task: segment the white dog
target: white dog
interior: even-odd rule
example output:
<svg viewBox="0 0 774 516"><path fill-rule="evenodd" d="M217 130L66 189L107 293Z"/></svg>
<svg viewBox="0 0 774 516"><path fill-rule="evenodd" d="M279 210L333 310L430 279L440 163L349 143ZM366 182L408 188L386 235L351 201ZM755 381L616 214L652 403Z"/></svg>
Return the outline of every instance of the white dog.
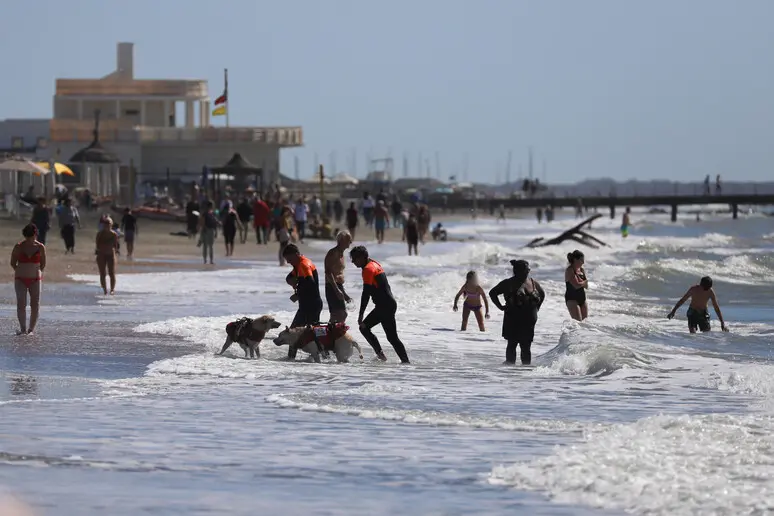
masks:
<svg viewBox="0 0 774 516"><path fill-rule="evenodd" d="M343 363L348 362L353 353L353 348L357 349L360 359L363 359L362 351L359 345L348 332L349 327L342 323L336 323L332 325L324 325L290 328L286 327L273 341L277 346L287 345L295 349L300 349L311 355L315 362L320 362L320 352L332 351L336 356L338 362Z"/></svg>

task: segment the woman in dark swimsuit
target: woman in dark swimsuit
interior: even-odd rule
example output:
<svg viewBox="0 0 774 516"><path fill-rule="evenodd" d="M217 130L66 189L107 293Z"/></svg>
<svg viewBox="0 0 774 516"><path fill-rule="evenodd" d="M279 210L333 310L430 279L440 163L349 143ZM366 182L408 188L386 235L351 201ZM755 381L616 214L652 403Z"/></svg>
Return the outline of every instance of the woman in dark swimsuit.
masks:
<svg viewBox="0 0 774 516"><path fill-rule="evenodd" d="M588 306L586 302L586 288L588 288L588 282L583 265L585 262L584 254L578 249L567 255L569 265L565 272L565 278L566 288L565 297L566 305L571 316L575 320L582 321L588 317Z"/></svg>
<svg viewBox="0 0 774 516"><path fill-rule="evenodd" d="M242 225L238 217L238 213L233 208L229 208L223 218L222 227L225 242L226 252L226 256L232 256L234 251L234 246L237 230L242 231Z"/></svg>
<svg viewBox="0 0 774 516"><path fill-rule="evenodd" d="M22 229L24 240L15 245L11 254L10 264L16 273L14 282L17 300L17 312L20 328L16 334L33 333L38 320L41 289L42 275L46 265L46 250L44 245L37 240L38 233L35 224L29 224ZM26 323L26 309L28 292L30 299L30 316L29 327Z"/></svg>

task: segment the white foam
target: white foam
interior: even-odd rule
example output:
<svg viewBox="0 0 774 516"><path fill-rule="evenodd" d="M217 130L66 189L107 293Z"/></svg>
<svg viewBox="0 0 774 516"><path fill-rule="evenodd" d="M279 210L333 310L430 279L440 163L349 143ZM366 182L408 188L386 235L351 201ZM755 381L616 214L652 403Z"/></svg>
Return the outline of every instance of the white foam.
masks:
<svg viewBox="0 0 774 516"><path fill-rule="evenodd" d="M762 514L768 512L774 495L772 468L774 461L774 421L768 416L733 416L729 415L679 416L663 416L647 417L632 424L616 425L608 429L587 431L582 443L557 449L553 455L528 462L493 468L489 478L490 483L548 492L557 502L623 510L635 514L663 515L682 514Z"/></svg>

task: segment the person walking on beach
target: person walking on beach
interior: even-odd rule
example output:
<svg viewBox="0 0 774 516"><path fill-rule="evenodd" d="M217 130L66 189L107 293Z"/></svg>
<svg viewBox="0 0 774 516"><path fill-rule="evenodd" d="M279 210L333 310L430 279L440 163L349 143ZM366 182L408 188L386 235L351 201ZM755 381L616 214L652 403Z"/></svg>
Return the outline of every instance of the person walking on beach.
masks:
<svg viewBox="0 0 774 516"><path fill-rule="evenodd" d="M347 228L351 235L354 240L355 237L355 232L359 222L358 211L356 207L355 202L351 202L349 207L346 211L346 222Z"/></svg>
<svg viewBox="0 0 774 516"><path fill-rule="evenodd" d="M345 322L347 317L346 303L352 301L344 289L344 275L345 265L344 252L348 249L352 242L351 234L345 230L338 233L336 237L337 245L328 251L326 255L324 264L325 268L325 290L326 300L330 314L330 322Z"/></svg>
<svg viewBox="0 0 774 516"><path fill-rule="evenodd" d="M39 315L39 311L43 272L46 266L46 249L44 244L37 240L37 227L33 224L28 224L22 230L23 240L15 245L11 253L10 264L15 274L14 283L17 306L17 314L19 325L18 335L34 332ZM30 314L29 327L26 323L26 311L28 292L30 303Z"/></svg>
<svg viewBox="0 0 774 516"><path fill-rule="evenodd" d="M702 332L707 332L711 331L710 317L707 306L711 302L721 324L722 331L728 331L719 306L711 277L707 276L701 278L699 284L691 286L683 297L679 300L667 317L670 321L674 317L677 310L689 299L691 300L687 313L689 332L694 334L698 329Z"/></svg>
<svg viewBox="0 0 774 516"><path fill-rule="evenodd" d="M309 208L304 197L303 197L294 205L294 217L299 241L303 243L305 235L305 231L308 219Z"/></svg>
<svg viewBox="0 0 774 516"><path fill-rule="evenodd" d="M127 258L131 260L133 258L133 254L135 239L138 233L137 219L130 208L126 207L124 211L124 214L122 218L120 228L124 235L124 240L126 244L127 252Z"/></svg>
<svg viewBox="0 0 774 516"><path fill-rule="evenodd" d="M112 229L113 223L111 217L105 217L102 227L97 233L95 241L96 249L95 254L100 277L100 282L104 295L108 294L106 280L106 276L110 276L110 295L115 294L116 280L115 270L116 262L116 252L118 248L119 240L118 234Z"/></svg>
<svg viewBox="0 0 774 516"><path fill-rule="evenodd" d="M217 229L220 222L215 215L213 207L214 205L212 201L206 201L204 212L200 215L197 229L200 236L198 244L202 247L202 253L204 264L207 264L207 258L209 254L209 264L214 265L213 253L214 242L217 235Z"/></svg>
<svg viewBox="0 0 774 516"><path fill-rule="evenodd" d="M57 217L61 236L64 241L66 249L65 254L69 253L74 254L75 236L76 225L81 229L80 217L77 209L73 206L70 198L65 198L57 213Z"/></svg>
<svg viewBox="0 0 774 516"><path fill-rule="evenodd" d="M251 217L253 213L253 210L247 198L243 197L238 205L236 209L240 224L239 228L240 242L245 245L248 235Z"/></svg>
<svg viewBox="0 0 774 516"><path fill-rule="evenodd" d="M358 321L360 331L372 347L380 360L386 361L386 357L377 338L370 329L380 323L387 339L393 347L402 364L410 363L406 350L397 333L397 325L395 317L397 306L384 270L378 262L369 258L368 250L363 246L357 246L350 251L351 262L357 267L362 269L363 286ZM364 313L370 299L374 301L374 308L364 319Z"/></svg>
<svg viewBox="0 0 774 516"><path fill-rule="evenodd" d="M39 197L35 200L37 201L32 211L30 223L35 225L38 232L37 239L40 243L45 244L47 233L50 228L51 211L46 203L45 197Z"/></svg>
<svg viewBox="0 0 774 516"><path fill-rule="evenodd" d="M521 347L521 365L531 365L531 345L534 339L534 329L538 319L538 312L545 299L545 292L537 281L529 277L530 268L528 262L524 260L511 260L513 276L501 282L490 290L489 296L497 308L504 312L502 328L502 336L507 342L505 364L515 364L517 356L517 347ZM499 300L500 295L504 296L505 302L504 307Z"/></svg>
<svg viewBox="0 0 774 516"><path fill-rule="evenodd" d="M383 200L379 200L374 211L375 229L377 242L380 244L383 243L386 229L389 225L389 214L387 209Z"/></svg>
<svg viewBox="0 0 774 516"><path fill-rule="evenodd" d="M271 217L271 213L269 207L260 194L258 194L255 199L252 209L253 221L257 244L262 244L267 245L269 240L269 232Z"/></svg>
<svg viewBox="0 0 774 516"><path fill-rule="evenodd" d="M464 295L461 331L466 331L471 310L475 315L480 331L485 331L484 320L484 316L482 316L482 297L486 308L485 318L489 320L489 303L486 295L478 282L476 271L469 271L466 276L466 281L455 297L453 307L454 312L458 312L458 301L460 297Z"/></svg>
<svg viewBox="0 0 774 516"><path fill-rule="evenodd" d="M227 212L223 215L222 228L222 232L224 237L226 252L226 256L233 256L235 240L238 230L241 236L243 230L243 226L239 218L238 212L234 208L229 208Z"/></svg>
<svg viewBox="0 0 774 516"><path fill-rule="evenodd" d="M565 297L565 302L572 319L580 321L585 320L588 316L588 306L586 300L586 290L588 287L588 282L584 268L585 258L583 252L576 250L566 256L570 265L565 269L565 282L566 286Z"/></svg>
<svg viewBox="0 0 774 516"><path fill-rule="evenodd" d="M419 229L417 221L414 215L410 214L407 221L404 226L404 238L407 243L409 256L412 256L412 250L414 255L418 255Z"/></svg>

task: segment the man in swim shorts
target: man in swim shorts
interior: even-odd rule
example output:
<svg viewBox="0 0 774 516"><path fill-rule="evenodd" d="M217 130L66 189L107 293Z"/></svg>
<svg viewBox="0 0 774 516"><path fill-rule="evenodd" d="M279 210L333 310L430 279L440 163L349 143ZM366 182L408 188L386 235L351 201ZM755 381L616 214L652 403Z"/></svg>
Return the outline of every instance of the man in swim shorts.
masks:
<svg viewBox="0 0 774 516"><path fill-rule="evenodd" d="M344 229L337 234L337 244L334 248L330 249L326 255L324 264L325 270L325 294L330 314L330 322L344 322L347 317L346 303L351 301L344 288L344 271L345 267L344 252L351 246L352 238L350 232Z"/></svg>
<svg viewBox="0 0 774 516"><path fill-rule="evenodd" d="M697 329L703 332L707 332L711 330L710 317L707 306L710 300L720 321L722 331L728 331L723 318L713 287L713 282L709 275L701 278L700 283L689 288L685 294L677 303L666 318L671 319L675 316L675 313L690 297L691 301L687 313L688 326L690 333L696 333Z"/></svg>
<svg viewBox="0 0 774 516"><path fill-rule="evenodd" d="M381 324L387 338L404 365L410 363L405 347L398 336L395 316L397 309L397 304L392 294L385 272L379 263L369 258L367 249L363 246L357 246L351 250L350 254L353 264L362 269L363 287L358 322L360 331L372 347L379 359L385 361L386 357L377 338L370 329L375 326ZM364 319L364 313L370 298L374 303L374 308Z"/></svg>

